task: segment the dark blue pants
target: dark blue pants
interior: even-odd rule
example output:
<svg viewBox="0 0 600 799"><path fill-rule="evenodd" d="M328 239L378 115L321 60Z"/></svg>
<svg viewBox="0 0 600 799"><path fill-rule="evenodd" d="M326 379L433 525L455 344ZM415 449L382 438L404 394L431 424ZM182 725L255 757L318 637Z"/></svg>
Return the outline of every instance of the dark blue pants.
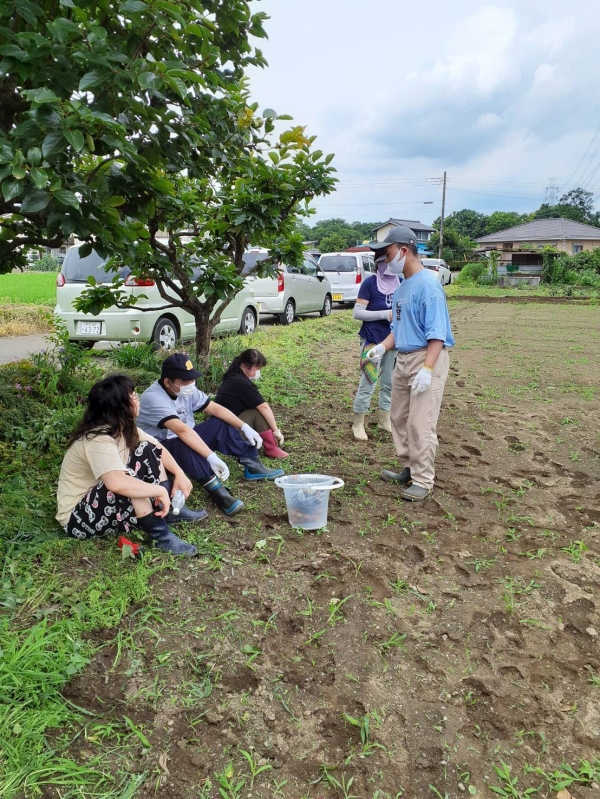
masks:
<svg viewBox="0 0 600 799"><path fill-rule="evenodd" d="M258 450L244 440L239 431L216 417L211 417L194 427L195 431L210 449L225 455L230 455L239 460L240 457L258 459ZM207 460L193 450L178 438L169 438L160 442L169 451L179 465L189 478L202 482L206 482L215 475Z"/></svg>

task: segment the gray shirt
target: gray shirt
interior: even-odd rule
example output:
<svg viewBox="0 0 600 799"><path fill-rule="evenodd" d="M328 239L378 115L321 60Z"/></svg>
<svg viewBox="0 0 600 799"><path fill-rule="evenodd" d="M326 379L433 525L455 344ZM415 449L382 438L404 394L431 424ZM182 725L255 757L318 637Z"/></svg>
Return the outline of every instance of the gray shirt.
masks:
<svg viewBox="0 0 600 799"><path fill-rule="evenodd" d="M176 434L164 426L167 421L173 419L179 419L187 425L193 428L195 425L194 412L203 410L211 401L208 396L197 388L192 396L171 398L167 392L157 380L144 391L140 398L140 412L136 422L140 428L160 441L170 438L177 438Z"/></svg>

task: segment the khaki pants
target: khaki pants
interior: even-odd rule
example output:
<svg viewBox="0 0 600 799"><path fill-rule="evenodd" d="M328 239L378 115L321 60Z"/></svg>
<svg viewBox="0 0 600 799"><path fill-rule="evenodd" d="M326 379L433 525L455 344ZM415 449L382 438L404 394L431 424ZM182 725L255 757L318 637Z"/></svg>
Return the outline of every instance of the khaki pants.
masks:
<svg viewBox="0 0 600 799"><path fill-rule="evenodd" d="M241 412L238 416L241 420L250 425L256 432L261 433L270 429L268 424L260 412L255 408Z"/></svg>
<svg viewBox="0 0 600 799"><path fill-rule="evenodd" d="M414 352L397 354L392 383L392 394L391 417L392 435L399 461L402 465L410 468L413 483L424 488L433 488L435 472L434 466L435 456L438 444L436 429L444 388L449 369L449 359L448 350L442 349L434 369L430 388L416 395L412 394L410 384L425 362L427 349L422 349Z"/></svg>

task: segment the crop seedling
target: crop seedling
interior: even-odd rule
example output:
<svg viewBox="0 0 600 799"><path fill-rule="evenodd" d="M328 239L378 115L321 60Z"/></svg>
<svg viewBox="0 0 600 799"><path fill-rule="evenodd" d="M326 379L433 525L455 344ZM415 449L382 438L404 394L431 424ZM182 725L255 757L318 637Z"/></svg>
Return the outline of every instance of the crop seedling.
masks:
<svg viewBox="0 0 600 799"><path fill-rule="evenodd" d="M219 793L222 799L240 799L245 782L244 778L236 782L234 771L233 762L230 762L221 773L215 774L219 784Z"/></svg>
<svg viewBox="0 0 600 799"><path fill-rule="evenodd" d="M490 785L490 790L505 799L527 799L537 793L541 790L541 786L520 791L517 787L518 777L511 777L511 768L505 762L501 760L501 766L494 765L494 769L501 782L501 785Z"/></svg>
<svg viewBox="0 0 600 799"><path fill-rule="evenodd" d="M260 775L261 773L272 770L272 765L267 763L268 764L259 765L250 752L240 749L240 752L247 762L250 770L250 781L249 790L252 791L256 777Z"/></svg>
<svg viewBox="0 0 600 799"><path fill-rule="evenodd" d="M581 540L571 541L568 547L561 548L560 551L565 553L569 555L573 563L579 563L582 558L584 553L588 551L587 545Z"/></svg>
<svg viewBox="0 0 600 799"><path fill-rule="evenodd" d="M343 774L339 780L330 773L333 769L323 765L321 765L322 775L318 778L317 782L323 781L328 787L336 789L340 792L343 799L360 799L357 795L350 793L350 791L354 781L354 776L347 779Z"/></svg>
<svg viewBox="0 0 600 799"><path fill-rule="evenodd" d="M350 595L342 599L332 598L329 602L328 607L329 613L328 622L331 626L335 626L335 624L345 618L343 614L342 609L346 602L356 595Z"/></svg>
<svg viewBox="0 0 600 799"><path fill-rule="evenodd" d="M473 565L476 573L491 568L496 562L498 558L494 558L490 559L476 559L472 561L467 561L465 565Z"/></svg>
<svg viewBox="0 0 600 799"><path fill-rule="evenodd" d="M405 650L404 641L407 637L406 634L400 634L395 631L388 640L383 642L378 645L379 652L382 657L388 654L392 649L399 648Z"/></svg>
<svg viewBox="0 0 600 799"><path fill-rule="evenodd" d="M408 582L398 577L395 582L391 582L390 585L396 594L401 595L408 593L410 586Z"/></svg>
<svg viewBox="0 0 600 799"><path fill-rule="evenodd" d="M359 728L362 748L360 754L364 756L369 756L373 754L376 749L386 750L383 745L370 740L371 732L371 728L380 729L383 720L377 712L372 711L367 713L363 717L356 718L344 713L342 715L344 720L353 726Z"/></svg>

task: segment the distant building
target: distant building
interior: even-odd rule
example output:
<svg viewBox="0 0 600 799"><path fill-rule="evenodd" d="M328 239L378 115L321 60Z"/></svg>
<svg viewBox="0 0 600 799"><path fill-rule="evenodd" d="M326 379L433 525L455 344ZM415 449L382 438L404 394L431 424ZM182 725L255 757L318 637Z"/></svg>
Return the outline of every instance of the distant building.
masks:
<svg viewBox="0 0 600 799"><path fill-rule="evenodd" d="M420 253L424 253L428 250L427 245L435 228L423 224L417 220L408 220L391 218L372 230L372 241L383 241L392 228L401 225L407 226L414 231L417 241L417 248Z"/></svg>
<svg viewBox="0 0 600 799"><path fill-rule="evenodd" d="M600 228L563 218L537 220L513 227L476 239L478 253L487 254L492 251L499 251L498 273L517 270L523 272L541 272L543 263L541 249L545 246L555 247L558 251L570 254L591 250L600 247Z"/></svg>

